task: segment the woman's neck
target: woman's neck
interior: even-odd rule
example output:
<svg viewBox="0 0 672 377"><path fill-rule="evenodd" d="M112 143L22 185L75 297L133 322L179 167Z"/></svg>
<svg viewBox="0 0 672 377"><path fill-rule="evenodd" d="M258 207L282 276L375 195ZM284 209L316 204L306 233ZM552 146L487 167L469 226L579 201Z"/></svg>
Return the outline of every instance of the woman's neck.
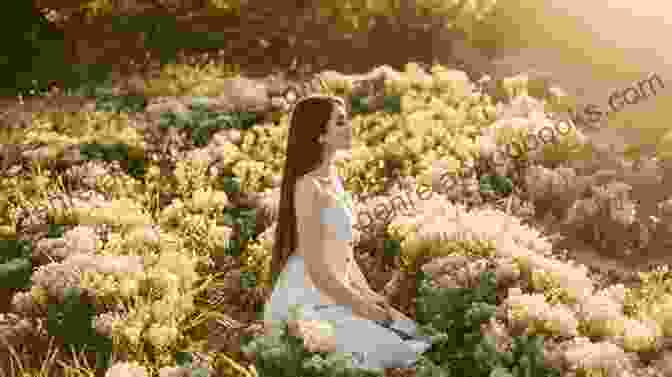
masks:
<svg viewBox="0 0 672 377"><path fill-rule="evenodd" d="M334 161L335 153L328 153L325 157L324 161L319 167L312 171L313 174L325 177L332 177L337 175L337 170Z"/></svg>
<svg viewBox="0 0 672 377"><path fill-rule="evenodd" d="M316 169L311 172L312 174L323 177L332 177L336 175L337 175L337 171L335 165L331 164L327 165L322 165Z"/></svg>

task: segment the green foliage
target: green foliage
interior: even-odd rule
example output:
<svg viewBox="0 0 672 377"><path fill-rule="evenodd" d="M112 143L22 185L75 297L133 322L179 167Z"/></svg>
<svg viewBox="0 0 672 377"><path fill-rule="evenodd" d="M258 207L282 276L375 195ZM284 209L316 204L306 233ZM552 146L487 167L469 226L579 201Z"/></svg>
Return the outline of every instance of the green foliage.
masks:
<svg viewBox="0 0 672 377"><path fill-rule="evenodd" d="M31 259L32 251L32 246L30 242L25 240L7 239L0 239L0 288L5 289L23 289L29 287L31 282L32 268L32 263Z"/></svg>
<svg viewBox="0 0 672 377"><path fill-rule="evenodd" d="M97 352L97 368L108 369L111 365L112 340L96 333L93 323L96 313L93 303L82 301L82 293L80 288L66 288L63 302L59 304L50 304L48 308L47 325L48 334L61 341L66 350Z"/></svg>
<svg viewBox="0 0 672 377"><path fill-rule="evenodd" d="M511 193L513 189L513 184L511 180L507 177L496 175L485 175L480 178L480 190L483 192L489 191L494 192L500 195L505 195Z"/></svg>
<svg viewBox="0 0 672 377"><path fill-rule="evenodd" d="M394 114L400 114L402 111L401 105L402 101L402 97L399 95L394 95L390 96L386 96L384 99L384 108L386 112Z"/></svg>
<svg viewBox="0 0 672 377"><path fill-rule="evenodd" d="M258 281L256 273L253 271L243 271L240 276L241 282L241 287L245 289L249 289L253 288L257 286L257 281Z"/></svg>
<svg viewBox="0 0 672 377"><path fill-rule="evenodd" d="M387 256L395 257L401 255L401 241L396 239L385 239L383 244L384 254Z"/></svg>
<svg viewBox="0 0 672 377"><path fill-rule="evenodd" d="M173 15L141 14L135 15L121 15L112 19L111 29L116 32L127 33L145 33L145 47L155 53L162 62L166 62L175 57L177 52L182 49L220 49L222 45L227 40L225 32L210 32L182 30L178 31L177 24L177 19Z"/></svg>
<svg viewBox="0 0 672 377"><path fill-rule="evenodd" d="M218 130L231 128L245 130L251 128L256 121L258 115L247 112L237 112L229 113L215 112L207 109L205 105L196 100L189 106L191 110L186 113L179 113L169 112L161 114L160 127L164 128L173 127L186 130L190 133L194 145L201 147L207 145L212 134Z"/></svg>
<svg viewBox="0 0 672 377"><path fill-rule="evenodd" d="M59 238L63 236L64 232L64 225L60 224L54 224L50 223L49 225L48 223L48 231L46 237L49 238Z"/></svg>
<svg viewBox="0 0 672 377"><path fill-rule="evenodd" d="M496 280L493 272L487 271L481 274L477 288L437 288L432 285L430 278L420 271L419 279L417 311L418 321L421 325L420 331L432 335L433 345L418 363L418 377L440 376L455 377L461 376L470 377L559 377L559 371L545 367L543 363L543 337L515 337L511 351L499 352L492 337L482 335L481 326L490 322L496 311Z"/></svg>
<svg viewBox="0 0 672 377"><path fill-rule="evenodd" d="M12 44L13 48L7 49L0 59L0 95L13 96L20 93L33 94L46 89L55 70L63 69L64 47L62 31L57 30L31 1L20 1L5 9L5 14L12 22L5 22L0 25L0 31L5 41Z"/></svg>
<svg viewBox="0 0 672 377"><path fill-rule="evenodd" d="M241 242L236 239L232 239L227 241L225 249L225 254L230 256L237 257L241 256L243 248L242 249Z"/></svg>
<svg viewBox="0 0 672 377"><path fill-rule="evenodd" d="M506 353L505 362L513 377L526 377L530 376L551 377L559 377L560 373L558 370L545 367L544 363L543 348L544 337L540 336L518 336L513 339L512 351Z"/></svg>
<svg viewBox="0 0 672 377"><path fill-rule="evenodd" d="M135 157L137 154L132 151L127 144L120 143L112 144L101 144L93 142L95 143L85 143L80 145L80 152L85 159L90 160L119 161L128 174L133 177L140 179L145 176L146 168L144 159L140 159Z"/></svg>
<svg viewBox="0 0 672 377"><path fill-rule="evenodd" d="M143 111L147 104L146 100L143 96L135 95L129 95L119 96L114 94L111 88L102 87L94 89L93 95L96 100L96 111L118 112L116 113L125 112L139 112Z"/></svg>
<svg viewBox="0 0 672 377"><path fill-rule="evenodd" d="M15 96L20 94L24 96L36 96L46 93L54 84L66 91L75 90L83 84L94 85L105 81L112 70L112 66L108 64L73 64L67 61L65 54L67 50L63 30L49 21L33 1L20 1L5 9L6 15L13 22L6 22L0 25L0 32L6 41L11 41L12 48L0 57L0 96Z"/></svg>
<svg viewBox="0 0 672 377"><path fill-rule="evenodd" d="M193 354L186 352L178 351L174 356L177 366L180 367L189 369L191 373L189 374L193 377L210 377L210 371L206 368L193 368Z"/></svg>
<svg viewBox="0 0 672 377"><path fill-rule="evenodd" d="M365 96L353 96L351 99L351 115L354 116L360 114L369 112L369 98Z"/></svg>
<svg viewBox="0 0 672 377"><path fill-rule="evenodd" d="M283 321L279 326L275 327L270 335L248 339L242 347L243 353L256 355L255 366L259 377L292 377L296 376L309 377L383 377L382 372L353 368L352 355L337 352L331 353L309 352L304 348L302 339L289 335L287 322Z"/></svg>
<svg viewBox="0 0 672 377"><path fill-rule="evenodd" d="M351 100L351 112L352 116L369 113L371 112L370 108L370 104L371 98L367 96L352 96L350 102ZM397 114L401 113L401 95L389 95L384 97L383 104L383 111L388 113Z"/></svg>
<svg viewBox="0 0 672 377"><path fill-rule="evenodd" d="M224 208L224 221L225 225L233 227L239 227L241 240L250 240L256 238L256 221L257 211L256 209L234 208Z"/></svg>
<svg viewBox="0 0 672 377"><path fill-rule="evenodd" d="M32 245L29 241L25 240L9 239L0 239L0 262L6 262L13 259L18 258L30 258L32 254Z"/></svg>
<svg viewBox="0 0 672 377"><path fill-rule="evenodd" d="M241 182L240 178L233 176L226 176L222 178L223 191L224 190L227 194L236 193L240 193L241 191Z"/></svg>
<svg viewBox="0 0 672 377"><path fill-rule="evenodd" d="M225 208L223 216L225 225L237 229L237 233L234 233L234 237L226 242L225 250L225 254L236 257L240 257L248 242L252 240L256 239L256 209L232 208ZM256 286L258 280L256 276L249 276L241 277L241 283L247 287L252 287Z"/></svg>

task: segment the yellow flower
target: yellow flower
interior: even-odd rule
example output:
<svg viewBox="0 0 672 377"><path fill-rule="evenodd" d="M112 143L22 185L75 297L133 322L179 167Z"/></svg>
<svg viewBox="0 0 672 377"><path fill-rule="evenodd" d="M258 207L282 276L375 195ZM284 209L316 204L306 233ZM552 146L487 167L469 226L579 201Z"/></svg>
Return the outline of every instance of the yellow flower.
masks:
<svg viewBox="0 0 672 377"><path fill-rule="evenodd" d="M232 232L232 228L225 226L214 226L210 228L210 235L216 247L225 248L230 239Z"/></svg>
<svg viewBox="0 0 672 377"><path fill-rule="evenodd" d="M121 331L124 336L130 343L135 345L139 343L142 330L142 329L136 326L124 326Z"/></svg>
<svg viewBox="0 0 672 377"><path fill-rule="evenodd" d="M192 210L197 211L204 211L209 207L212 193L210 189L201 188L193 192L192 197L191 206Z"/></svg>
<svg viewBox="0 0 672 377"><path fill-rule="evenodd" d="M160 326L160 325L155 324L150 327L147 333L147 337L150 342L155 346L159 348L164 348L172 344L177 340L178 334L178 330L173 327Z"/></svg>
<svg viewBox="0 0 672 377"><path fill-rule="evenodd" d="M136 296L138 293L139 288L139 284L137 280L128 278L126 279L122 279L119 285L119 294L124 297L130 298Z"/></svg>

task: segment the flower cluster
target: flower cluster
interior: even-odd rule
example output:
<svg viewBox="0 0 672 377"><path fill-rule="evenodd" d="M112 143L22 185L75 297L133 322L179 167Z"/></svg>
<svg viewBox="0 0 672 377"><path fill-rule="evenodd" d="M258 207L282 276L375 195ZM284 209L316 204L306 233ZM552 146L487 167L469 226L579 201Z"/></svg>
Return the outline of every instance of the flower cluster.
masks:
<svg viewBox="0 0 672 377"><path fill-rule="evenodd" d="M579 313L583 322L583 329L586 334L593 336L605 336L614 337L622 334L624 330L624 325L623 304L615 300L609 295L607 290L603 290L584 299L579 305Z"/></svg>
<svg viewBox="0 0 672 377"><path fill-rule="evenodd" d="M611 377L620 377L620 373L624 364L627 359L625 352L615 344L607 341L593 343L585 338L577 338L565 353L565 359L572 369L576 371L581 371L588 376L591 373Z"/></svg>
<svg viewBox="0 0 672 377"><path fill-rule="evenodd" d="M141 366L136 362L122 362L114 364L106 373L104 377L147 377L148 373L145 367Z"/></svg>
<svg viewBox="0 0 672 377"><path fill-rule="evenodd" d="M534 334L539 332L568 337L578 336L578 323L574 313L568 307L562 304L554 305L547 304L544 294L523 294L519 289L511 288L506 302L508 310L508 319L518 326L525 328L528 333Z"/></svg>
<svg viewBox="0 0 672 377"><path fill-rule="evenodd" d="M46 238L37 242L33 255L35 259L48 263L48 261L60 261L66 258L70 255L81 254L93 254L98 248L99 239L93 227L83 226L80 225L68 231L60 238Z"/></svg>
<svg viewBox="0 0 672 377"><path fill-rule="evenodd" d="M625 320L624 331L622 341L623 347L626 351L637 352L655 351L659 346L662 335L662 330L659 324L653 320L650 319L640 320L628 318Z"/></svg>

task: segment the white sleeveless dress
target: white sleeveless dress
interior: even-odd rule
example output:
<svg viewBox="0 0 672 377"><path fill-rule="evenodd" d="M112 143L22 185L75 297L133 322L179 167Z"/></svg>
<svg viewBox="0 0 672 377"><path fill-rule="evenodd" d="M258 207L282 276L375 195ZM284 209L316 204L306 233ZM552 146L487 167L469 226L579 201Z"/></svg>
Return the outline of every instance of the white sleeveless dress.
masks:
<svg viewBox="0 0 672 377"><path fill-rule="evenodd" d="M270 298L265 306L264 321L280 321L290 319L290 312L297 310L303 319L327 321L332 324L338 352L351 353L354 357L354 366L363 369L376 369L408 367L414 363L423 352L430 348L431 344L424 338L416 337L412 340L404 340L393 331L373 321L354 315L349 306L326 304L333 301L321 293L308 279L303 257L294 253L289 259L286 266L279 276ZM321 222L337 225L340 236L352 241L352 227L354 219L352 211L352 199L338 181L339 208L326 208L321 211ZM416 324L397 321L391 326L411 336L415 334Z"/></svg>

